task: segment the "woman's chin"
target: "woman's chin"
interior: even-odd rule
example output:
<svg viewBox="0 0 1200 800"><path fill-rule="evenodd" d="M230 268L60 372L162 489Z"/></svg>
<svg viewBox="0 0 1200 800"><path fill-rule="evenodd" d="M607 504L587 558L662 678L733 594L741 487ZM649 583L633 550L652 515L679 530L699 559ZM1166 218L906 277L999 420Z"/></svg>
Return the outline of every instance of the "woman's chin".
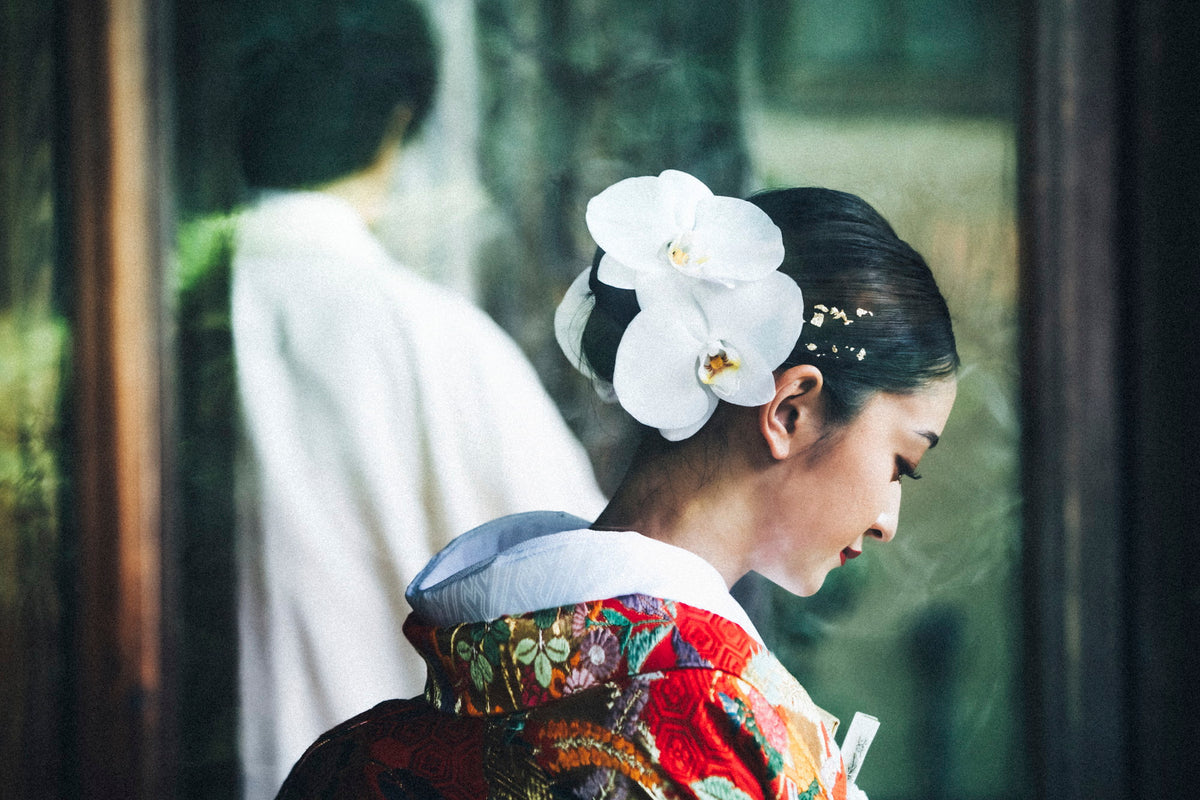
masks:
<svg viewBox="0 0 1200 800"><path fill-rule="evenodd" d="M824 583L829 571L828 569L815 571L806 575L795 575L779 569L761 573L766 577L781 588L798 597L808 597L817 593Z"/></svg>

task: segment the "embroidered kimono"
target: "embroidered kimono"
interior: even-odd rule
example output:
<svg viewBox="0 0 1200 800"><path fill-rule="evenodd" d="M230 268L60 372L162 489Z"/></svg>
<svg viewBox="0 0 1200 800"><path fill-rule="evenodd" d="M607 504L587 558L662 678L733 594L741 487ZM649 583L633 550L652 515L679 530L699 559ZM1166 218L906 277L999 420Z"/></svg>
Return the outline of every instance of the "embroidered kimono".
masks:
<svg viewBox="0 0 1200 800"><path fill-rule="evenodd" d="M324 734L296 765L278 796L286 800L311 797L546 798L847 798L846 774L833 734L836 721L813 704L805 691L767 650L713 568L690 553L630 532L559 531L565 515L521 515L467 534L431 563L408 591L416 612L405 623L405 633L427 662L429 680L423 697L385 702ZM658 588L672 588L698 604L639 591L473 620L464 618L520 602L524 593L559 599L598 585L621 586L646 580L640 573L656 574ZM563 559L591 550L593 559ZM579 581L584 570L601 576Z"/></svg>

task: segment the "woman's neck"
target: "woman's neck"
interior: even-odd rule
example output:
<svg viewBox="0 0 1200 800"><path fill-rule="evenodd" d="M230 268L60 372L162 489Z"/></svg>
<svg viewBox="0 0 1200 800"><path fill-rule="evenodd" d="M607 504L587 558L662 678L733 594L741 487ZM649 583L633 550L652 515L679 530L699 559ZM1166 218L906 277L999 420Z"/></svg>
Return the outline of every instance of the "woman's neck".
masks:
<svg viewBox="0 0 1200 800"><path fill-rule="evenodd" d="M592 527L601 530L631 530L690 551L712 564L731 587L748 569L745 560L757 521L755 506L760 495L753 483L759 479L752 471L742 468L743 460L725 452L717 459L699 443L665 452L660 448L641 448L630 470Z"/></svg>

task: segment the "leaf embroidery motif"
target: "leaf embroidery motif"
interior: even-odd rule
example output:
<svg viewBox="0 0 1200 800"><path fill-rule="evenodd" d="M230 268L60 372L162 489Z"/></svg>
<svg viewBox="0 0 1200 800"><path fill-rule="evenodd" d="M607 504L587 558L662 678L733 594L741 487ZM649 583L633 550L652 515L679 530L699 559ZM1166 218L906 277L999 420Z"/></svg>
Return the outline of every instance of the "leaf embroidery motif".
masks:
<svg viewBox="0 0 1200 800"><path fill-rule="evenodd" d="M455 642L455 653L459 658L467 663L472 684L480 691L484 691L495 676L495 666L500 660L499 644L509 636L509 628L502 620L471 631L470 641L459 639Z"/></svg>
<svg viewBox="0 0 1200 800"><path fill-rule="evenodd" d="M656 625L648 630L644 629L636 632L630 636L626 649L626 653L629 665L631 671L640 669L651 652L656 647L665 639L671 630L670 626Z"/></svg>
<svg viewBox="0 0 1200 800"><path fill-rule="evenodd" d="M803 793L797 796L797 800L816 800L820 796L821 790L819 782L815 777L807 790Z"/></svg>
<svg viewBox="0 0 1200 800"><path fill-rule="evenodd" d="M751 796L727 778L723 777L709 777L693 783L690 787L699 800L751 800Z"/></svg>
<svg viewBox="0 0 1200 800"><path fill-rule="evenodd" d="M533 666L535 679L542 688L549 688L553 678L553 664L565 663L570 653L570 643L565 637L554 637L548 641L544 640L543 631L539 630L537 641L531 638L526 638L519 641L514 649L514 656L520 663Z"/></svg>

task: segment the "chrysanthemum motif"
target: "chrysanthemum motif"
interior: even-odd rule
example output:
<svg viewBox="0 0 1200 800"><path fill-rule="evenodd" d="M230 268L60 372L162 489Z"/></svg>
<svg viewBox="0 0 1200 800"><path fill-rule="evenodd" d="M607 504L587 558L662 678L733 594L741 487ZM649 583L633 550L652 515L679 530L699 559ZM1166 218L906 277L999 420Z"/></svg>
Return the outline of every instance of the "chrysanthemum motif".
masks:
<svg viewBox="0 0 1200 800"><path fill-rule="evenodd" d="M564 683L563 690L563 695L570 695L596 686L599 682L594 674L588 670L581 667L576 667L567 676Z"/></svg>
<svg viewBox="0 0 1200 800"><path fill-rule="evenodd" d="M597 627L589 631L581 641L579 647L579 667L589 672L598 680L603 680L609 677L616 667L619 657L619 643L615 635L605 627Z"/></svg>
<svg viewBox="0 0 1200 800"><path fill-rule="evenodd" d="M675 274L728 285L760 279L776 270L785 255L780 232L765 212L748 202L736 198L716 196L696 177L674 170L666 170L656 177L636 177L617 182L590 200L585 219L595 242L606 253L599 266L599 279L615 288L640 289L647 281L668 280Z"/></svg>

